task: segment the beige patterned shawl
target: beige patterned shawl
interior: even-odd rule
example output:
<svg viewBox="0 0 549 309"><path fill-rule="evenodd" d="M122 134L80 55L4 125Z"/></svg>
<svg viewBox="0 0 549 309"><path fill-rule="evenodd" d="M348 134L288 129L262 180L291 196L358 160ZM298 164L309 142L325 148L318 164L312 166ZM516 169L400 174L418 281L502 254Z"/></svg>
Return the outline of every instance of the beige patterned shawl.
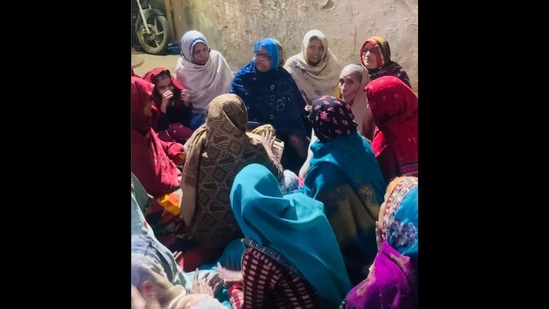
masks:
<svg viewBox="0 0 549 309"><path fill-rule="evenodd" d="M209 105L205 124L198 128L185 145L187 160L184 167L181 185L183 192L181 207L181 214L189 230L191 238L208 248L223 248L232 240L240 236L240 229L232 213L229 198L231 187L236 174L245 166L252 163L264 164L279 180L283 178L283 169L276 157L270 158L260 141L250 138L246 133L248 126L248 121L246 108L242 100L236 94L224 94L215 98Z"/></svg>
<svg viewBox="0 0 549 309"><path fill-rule="evenodd" d="M328 47L328 41L326 36L319 30L311 30L305 36L302 43L302 51L298 54L291 57L285 63L284 67L292 76L309 105L312 104L313 100L324 95L331 95L334 87L338 80L342 68L340 62ZM315 67L309 64L307 58L307 51L310 39L315 37L321 41L324 48L324 53L320 62Z"/></svg>

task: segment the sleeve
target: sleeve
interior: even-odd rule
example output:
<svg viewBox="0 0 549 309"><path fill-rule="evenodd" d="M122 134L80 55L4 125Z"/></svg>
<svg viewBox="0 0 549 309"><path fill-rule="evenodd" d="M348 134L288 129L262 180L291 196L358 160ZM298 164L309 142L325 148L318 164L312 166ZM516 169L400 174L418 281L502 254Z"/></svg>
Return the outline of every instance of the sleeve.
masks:
<svg viewBox="0 0 549 309"><path fill-rule="evenodd" d="M237 73L234 77L230 87L229 92L232 93L236 94L239 96L244 100L244 98L247 94L246 90L243 84L243 75L239 73Z"/></svg>
<svg viewBox="0 0 549 309"><path fill-rule="evenodd" d="M185 154L183 145L179 143L175 142L167 142L160 140L159 140L163 148L169 159L173 161L176 165L180 165L184 163L185 161Z"/></svg>
<svg viewBox="0 0 549 309"><path fill-rule="evenodd" d="M284 177L284 169L276 155L273 154L273 156L267 156L266 154L266 159L264 163L264 166L268 168L275 176L279 182L283 181Z"/></svg>
<svg viewBox="0 0 549 309"><path fill-rule="evenodd" d="M331 164L327 163L320 163L312 168L306 176L307 176L304 180L305 184L308 189L307 195L320 201L325 200L329 200L325 197L334 190L340 187L345 182L343 177L340 172L336 167Z"/></svg>

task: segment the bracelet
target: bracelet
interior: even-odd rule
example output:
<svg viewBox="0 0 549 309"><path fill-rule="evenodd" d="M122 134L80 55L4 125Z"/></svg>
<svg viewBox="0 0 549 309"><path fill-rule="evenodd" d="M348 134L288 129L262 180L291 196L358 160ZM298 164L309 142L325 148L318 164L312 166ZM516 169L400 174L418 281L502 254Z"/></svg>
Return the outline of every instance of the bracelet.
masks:
<svg viewBox="0 0 549 309"><path fill-rule="evenodd" d="M243 288L243 284L241 283L236 283L232 285L228 290L229 296L231 296L233 291L236 289L241 290L242 292Z"/></svg>

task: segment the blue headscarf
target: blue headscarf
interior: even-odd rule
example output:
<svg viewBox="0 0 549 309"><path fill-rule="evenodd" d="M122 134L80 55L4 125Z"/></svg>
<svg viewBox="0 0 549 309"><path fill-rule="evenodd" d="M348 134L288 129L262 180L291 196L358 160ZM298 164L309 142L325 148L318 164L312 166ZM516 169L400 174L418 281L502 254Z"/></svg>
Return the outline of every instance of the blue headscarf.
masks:
<svg viewBox="0 0 549 309"><path fill-rule="evenodd" d="M235 217L246 237L261 245L275 250L286 258L318 292L323 299L333 304L340 304L347 293L352 287L348 277L338 243L323 210L323 204L300 193L293 193L284 196L280 190L278 181L272 173L265 167L259 164L250 164L238 173L233 184L230 197L231 203Z"/></svg>
<svg viewBox="0 0 549 309"><path fill-rule="evenodd" d="M267 50L271 59L271 65L270 69L272 70L277 68L279 65L280 60L279 52L279 48L275 40L271 38L265 38L255 43L254 48L254 57L260 47L262 47Z"/></svg>
<svg viewBox="0 0 549 309"><path fill-rule="evenodd" d="M248 110L248 120L262 124L271 123L275 128L277 133L277 137L293 134L305 138L306 134L305 128L301 117L306 103L295 81L289 73L280 64L281 55L277 41L271 38L265 38L255 43L254 48L254 56L248 64L240 68L234 77L229 92L236 94L242 98ZM266 49L271 58L271 66L269 71L264 72L257 71L254 60L255 54L261 46Z"/></svg>
<svg viewBox="0 0 549 309"><path fill-rule="evenodd" d="M418 178L409 176L404 178L392 191L388 198L385 213L385 233L388 244L402 254L410 257L417 258L418 252Z"/></svg>

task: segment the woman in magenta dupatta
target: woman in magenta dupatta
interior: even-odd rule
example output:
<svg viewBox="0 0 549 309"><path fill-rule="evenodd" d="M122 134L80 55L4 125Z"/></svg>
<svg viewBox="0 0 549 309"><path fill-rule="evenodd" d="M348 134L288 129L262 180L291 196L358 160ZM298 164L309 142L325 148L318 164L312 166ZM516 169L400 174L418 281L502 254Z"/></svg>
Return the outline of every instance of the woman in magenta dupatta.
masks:
<svg viewBox="0 0 549 309"><path fill-rule="evenodd" d="M376 127L372 143L372 147L387 182L398 176L418 176L418 98L409 87L398 78L393 76L384 76L370 82L365 88L369 105Z"/></svg>
<svg viewBox="0 0 549 309"><path fill-rule="evenodd" d="M142 184L145 189L153 198L150 204L145 207L144 211L146 218L160 241L169 248L174 244L175 237L179 230L184 228L184 224L179 220L179 203L181 196L179 172L176 165L184 164L184 152L183 145L173 142L165 142L159 139L156 133L151 126L153 112L152 107L153 101L152 96L154 85L140 78L131 76L131 171Z"/></svg>
<svg viewBox="0 0 549 309"><path fill-rule="evenodd" d="M340 308L357 309L377 309L381 308L394 309L418 309L418 297L417 265L418 257L418 178L412 176L396 177L388 186L386 197L380 211L380 219L376 231L378 242L378 252L367 278L352 289L347 295Z"/></svg>

